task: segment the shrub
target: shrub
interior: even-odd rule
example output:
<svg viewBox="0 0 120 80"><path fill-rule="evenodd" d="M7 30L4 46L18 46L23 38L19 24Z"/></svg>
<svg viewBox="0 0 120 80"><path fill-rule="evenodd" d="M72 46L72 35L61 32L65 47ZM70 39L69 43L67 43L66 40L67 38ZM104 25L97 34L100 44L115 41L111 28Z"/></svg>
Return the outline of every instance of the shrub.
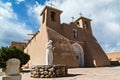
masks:
<svg viewBox="0 0 120 80"><path fill-rule="evenodd" d="M25 53L21 50L15 47L1 47L0 50L0 68L5 68L6 66L6 62L8 59L15 58L19 59L21 62L20 66L24 65L30 60L30 56L29 55Z"/></svg>

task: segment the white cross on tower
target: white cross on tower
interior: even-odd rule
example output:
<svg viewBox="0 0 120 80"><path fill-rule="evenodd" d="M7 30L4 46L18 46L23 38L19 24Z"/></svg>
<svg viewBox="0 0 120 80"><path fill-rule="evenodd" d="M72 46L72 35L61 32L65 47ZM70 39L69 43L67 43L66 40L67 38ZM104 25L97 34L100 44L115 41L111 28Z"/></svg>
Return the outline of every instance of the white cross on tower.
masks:
<svg viewBox="0 0 120 80"><path fill-rule="evenodd" d="M73 16L71 17L72 21L74 21L74 17Z"/></svg>
<svg viewBox="0 0 120 80"><path fill-rule="evenodd" d="M82 16L83 15L80 11L79 15Z"/></svg>
<svg viewBox="0 0 120 80"><path fill-rule="evenodd" d="M52 7L54 6L53 1L54 0L49 0L52 1L48 4Z"/></svg>

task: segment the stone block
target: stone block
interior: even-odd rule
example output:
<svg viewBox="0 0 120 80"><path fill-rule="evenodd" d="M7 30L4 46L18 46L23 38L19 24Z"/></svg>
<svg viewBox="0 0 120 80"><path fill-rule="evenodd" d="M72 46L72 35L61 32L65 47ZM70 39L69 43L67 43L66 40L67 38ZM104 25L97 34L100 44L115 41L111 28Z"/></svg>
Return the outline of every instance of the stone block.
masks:
<svg viewBox="0 0 120 80"><path fill-rule="evenodd" d="M20 75L16 75L12 76L2 76L2 80L22 80L22 76Z"/></svg>
<svg viewBox="0 0 120 80"><path fill-rule="evenodd" d="M67 76L67 67L64 65L38 65L40 66L36 65L38 66L33 67L31 71L31 77L36 78L49 78L60 77Z"/></svg>

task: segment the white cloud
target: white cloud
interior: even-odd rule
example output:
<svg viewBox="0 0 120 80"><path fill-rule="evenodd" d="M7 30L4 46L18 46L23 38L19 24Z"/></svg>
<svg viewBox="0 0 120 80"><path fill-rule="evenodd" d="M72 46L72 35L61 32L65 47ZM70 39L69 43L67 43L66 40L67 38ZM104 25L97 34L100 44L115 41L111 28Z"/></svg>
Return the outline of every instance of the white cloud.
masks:
<svg viewBox="0 0 120 80"><path fill-rule="evenodd" d="M103 45L102 46L105 50L106 48L106 53L115 52L120 52L120 43L118 42L119 43L114 44L116 43L112 44L106 43ZM114 46L114 47L113 48L113 46Z"/></svg>
<svg viewBox="0 0 120 80"><path fill-rule="evenodd" d="M16 0L16 3L19 4L22 2L26 1L24 0Z"/></svg>
<svg viewBox="0 0 120 80"><path fill-rule="evenodd" d="M13 5L9 2L2 4L4 3L0 2L0 19L3 18L17 18L16 14L14 14L12 8L11 10L11 5Z"/></svg>
<svg viewBox="0 0 120 80"><path fill-rule="evenodd" d="M76 20L80 15L79 14L81 11L83 14L83 16L87 17L92 19L92 25L93 33L97 39L100 43L103 48L106 52L111 51L120 51L120 45L118 45L120 42L120 17L119 13L120 9L120 0L96 0L98 1L94 0L57 0L54 7L55 7L63 11L62 16L61 14L61 18L62 22L64 22L68 23L72 21L71 18L73 16L74 16ZM36 19L38 19L40 21L39 19L41 18L38 17L41 11L44 6L39 4L36 4L33 8L32 6L30 11L36 15ZM48 4L49 3L48 1L44 4Z"/></svg>
<svg viewBox="0 0 120 80"><path fill-rule="evenodd" d="M35 18L39 25L41 21L41 17L40 14L43 8L43 5L39 5L39 3L37 1L36 4L33 6L28 6L29 10L28 11L28 15L29 15L34 18Z"/></svg>
<svg viewBox="0 0 120 80"><path fill-rule="evenodd" d="M9 2L10 3L2 3L0 0L0 48L2 46L6 46L10 45L11 41L22 41L27 38L27 33L32 33L32 31L27 29L26 26L26 24L24 23L18 22L17 15L16 15L11 7L13 5Z"/></svg>

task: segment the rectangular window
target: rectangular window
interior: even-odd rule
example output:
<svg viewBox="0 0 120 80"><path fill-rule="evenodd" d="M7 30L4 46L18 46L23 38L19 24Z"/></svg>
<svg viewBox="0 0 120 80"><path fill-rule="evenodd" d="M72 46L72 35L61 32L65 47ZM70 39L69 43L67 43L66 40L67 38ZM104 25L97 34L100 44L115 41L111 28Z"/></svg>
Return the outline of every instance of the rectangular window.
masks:
<svg viewBox="0 0 120 80"><path fill-rule="evenodd" d="M55 21L55 12L51 12L51 20L54 21Z"/></svg>
<svg viewBox="0 0 120 80"><path fill-rule="evenodd" d="M86 20L84 23L84 28L87 29L88 29L87 22Z"/></svg>
<svg viewBox="0 0 120 80"><path fill-rule="evenodd" d="M73 34L74 38L78 38L78 34L76 29L73 29Z"/></svg>

